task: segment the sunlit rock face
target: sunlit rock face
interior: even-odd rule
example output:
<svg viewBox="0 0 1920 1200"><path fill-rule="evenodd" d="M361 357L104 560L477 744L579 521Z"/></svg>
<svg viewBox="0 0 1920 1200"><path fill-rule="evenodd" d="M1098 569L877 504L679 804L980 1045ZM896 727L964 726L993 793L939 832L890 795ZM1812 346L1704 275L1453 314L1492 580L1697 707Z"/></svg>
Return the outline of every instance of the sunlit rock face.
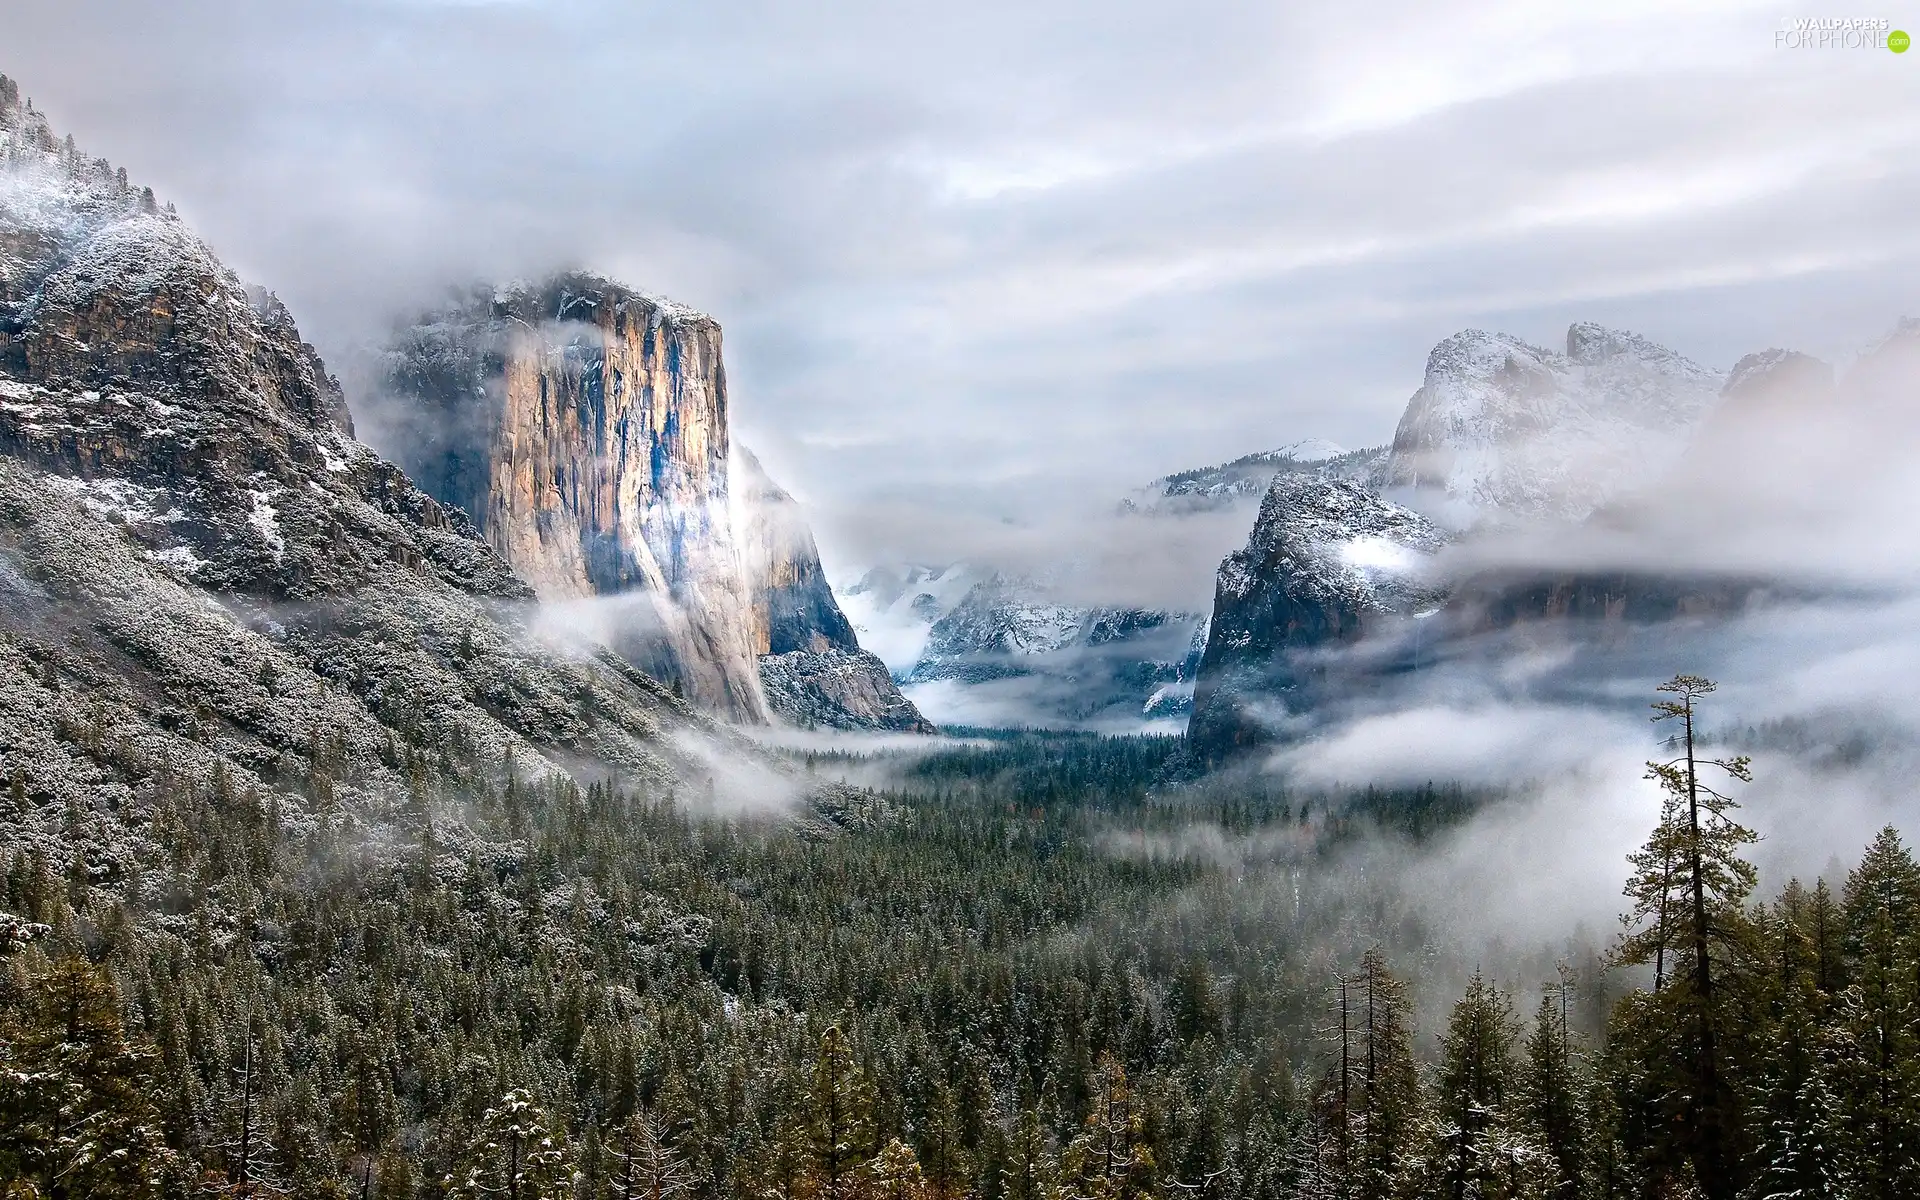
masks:
<svg viewBox="0 0 1920 1200"><path fill-rule="evenodd" d="M590 275L568 274L540 283L479 291L401 331L385 361L391 443L400 460L430 493L470 514L484 536L535 588L552 611L707 709L733 721L916 730L926 725L873 656L864 655L828 584L801 508L730 435L720 327L710 317Z"/></svg>
<svg viewBox="0 0 1920 1200"><path fill-rule="evenodd" d="M400 332L386 360L386 388L400 408L393 451L428 493L471 514L483 535L549 603L621 597L601 612L582 605L582 621L642 669L680 688L692 702L735 721L765 722L767 710L758 679L755 632L729 505L730 448L720 326L711 318L591 275L568 274L540 283L478 292Z"/></svg>

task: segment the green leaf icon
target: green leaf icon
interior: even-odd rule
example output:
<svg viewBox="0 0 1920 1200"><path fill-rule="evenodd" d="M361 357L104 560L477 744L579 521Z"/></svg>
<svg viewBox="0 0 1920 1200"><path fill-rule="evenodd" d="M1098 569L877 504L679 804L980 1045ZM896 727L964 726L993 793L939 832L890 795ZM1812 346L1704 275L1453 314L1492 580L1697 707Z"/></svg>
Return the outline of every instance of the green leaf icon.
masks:
<svg viewBox="0 0 1920 1200"><path fill-rule="evenodd" d="M1894 53L1898 54L1905 53L1911 45L1911 39L1908 33L1903 30L1894 30L1887 35L1886 42L1887 48Z"/></svg>

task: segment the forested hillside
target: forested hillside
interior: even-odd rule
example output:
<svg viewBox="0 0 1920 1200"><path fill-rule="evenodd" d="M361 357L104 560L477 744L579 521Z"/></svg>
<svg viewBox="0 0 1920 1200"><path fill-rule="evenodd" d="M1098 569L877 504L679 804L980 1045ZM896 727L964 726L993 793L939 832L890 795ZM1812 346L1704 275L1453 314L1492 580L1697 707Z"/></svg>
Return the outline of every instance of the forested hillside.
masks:
<svg viewBox="0 0 1920 1200"><path fill-rule="evenodd" d="M1733 811L1685 765L1662 768L1674 802L1631 869L1629 930L1605 962L1568 963L1554 985L1514 996L1476 975L1443 1026L1417 1028L1415 999L1446 975L1444 940L1385 874L1342 870L1342 844L1357 838L1407 843L1498 798L1442 789L1313 796L1161 781L1177 742L1025 733L898 762L814 754L812 770L891 771L894 786L839 796L805 819L719 820L667 792L553 782L416 788L402 842L371 842L345 812L296 825L271 794L170 782L156 803L153 858L122 879L89 878L83 859L22 852L5 865L5 1093L0 1095L0 1172L19 1196L814 1197L1534 1197L1907 1195L1916 1169L1920 870L1890 829L1848 875L1754 902ZM1237 853L1197 852L1193 829L1217 830ZM476 835L453 846L435 832L462 822Z"/></svg>

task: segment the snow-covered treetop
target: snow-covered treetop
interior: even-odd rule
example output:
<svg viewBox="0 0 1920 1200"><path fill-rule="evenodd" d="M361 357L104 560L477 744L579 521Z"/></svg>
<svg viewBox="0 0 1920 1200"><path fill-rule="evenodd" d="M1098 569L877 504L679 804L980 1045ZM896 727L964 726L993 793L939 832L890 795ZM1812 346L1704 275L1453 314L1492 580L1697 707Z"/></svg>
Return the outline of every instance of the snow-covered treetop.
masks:
<svg viewBox="0 0 1920 1200"><path fill-rule="evenodd" d="M21 98L15 81L0 75L0 267L15 292L20 291L20 271L72 248L106 224L136 215L178 223L171 210L159 207L150 188L133 188L124 170L117 170L106 160L81 154L71 136L58 139L45 116Z"/></svg>

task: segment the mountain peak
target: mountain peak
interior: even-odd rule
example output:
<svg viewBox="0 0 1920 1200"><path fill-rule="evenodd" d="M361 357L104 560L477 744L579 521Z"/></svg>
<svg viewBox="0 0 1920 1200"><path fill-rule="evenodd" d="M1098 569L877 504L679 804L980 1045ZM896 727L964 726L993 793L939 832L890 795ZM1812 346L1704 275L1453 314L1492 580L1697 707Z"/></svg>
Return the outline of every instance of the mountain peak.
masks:
<svg viewBox="0 0 1920 1200"><path fill-rule="evenodd" d="M1569 326L1566 338L1566 356L1575 363L1591 366L1613 358L1628 357L1648 362L1686 364L1682 369L1694 366L1675 352L1634 332L1612 329L1593 322L1576 322Z"/></svg>
<svg viewBox="0 0 1920 1200"><path fill-rule="evenodd" d="M1387 485L1428 493L1462 525L1488 519L1547 517L1578 519L1668 465L1683 438L1714 404L1723 377L1642 336L1578 322L1569 328L1564 355L1506 334L1468 328L1438 343L1430 354L1422 387L1414 393L1397 429L1386 473Z"/></svg>

